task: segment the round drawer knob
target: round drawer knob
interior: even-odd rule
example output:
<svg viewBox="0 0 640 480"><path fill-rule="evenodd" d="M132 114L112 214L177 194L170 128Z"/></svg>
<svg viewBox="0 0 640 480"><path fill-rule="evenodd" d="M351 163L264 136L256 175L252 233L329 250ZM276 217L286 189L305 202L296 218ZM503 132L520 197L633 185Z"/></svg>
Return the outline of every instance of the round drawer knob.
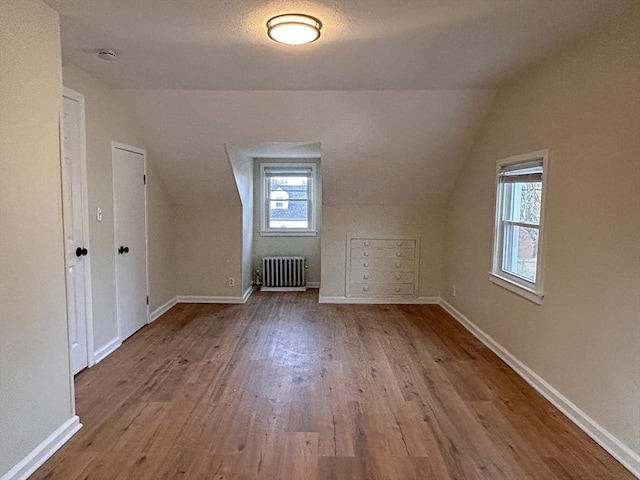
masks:
<svg viewBox="0 0 640 480"><path fill-rule="evenodd" d="M364 274L363 277L363 279L369 279L369 275L368 274Z"/></svg>
<svg viewBox="0 0 640 480"><path fill-rule="evenodd" d="M368 251L364 251L366 252L363 252L364 257L365 256L369 256L369 252Z"/></svg>
<svg viewBox="0 0 640 480"><path fill-rule="evenodd" d="M399 257L403 256L402 255L402 253L400 252L396 252L396 256Z"/></svg>
<svg viewBox="0 0 640 480"><path fill-rule="evenodd" d="M369 246L370 244L370 242L369 241L365 241L364 244L364 246Z"/></svg>
<svg viewBox="0 0 640 480"><path fill-rule="evenodd" d="M403 244L404 243L400 241L395 244L398 246L402 246Z"/></svg>
<svg viewBox="0 0 640 480"><path fill-rule="evenodd" d="M363 291L365 291L365 292L369 290L369 286L363 286Z"/></svg>
<svg viewBox="0 0 640 480"><path fill-rule="evenodd" d="M397 267L395 268L399 268L401 267L401 263L399 262L397 262L395 266Z"/></svg>
<svg viewBox="0 0 640 480"><path fill-rule="evenodd" d="M396 277L397 280L401 279L401 275L402 274L398 273L397 272Z"/></svg>
<svg viewBox="0 0 640 480"><path fill-rule="evenodd" d="M400 290L401 290L399 286L396 286L395 289L396 292L400 292Z"/></svg>
<svg viewBox="0 0 640 480"><path fill-rule="evenodd" d="M366 268L370 267L369 266L369 263L367 262L366 262L362 265Z"/></svg>

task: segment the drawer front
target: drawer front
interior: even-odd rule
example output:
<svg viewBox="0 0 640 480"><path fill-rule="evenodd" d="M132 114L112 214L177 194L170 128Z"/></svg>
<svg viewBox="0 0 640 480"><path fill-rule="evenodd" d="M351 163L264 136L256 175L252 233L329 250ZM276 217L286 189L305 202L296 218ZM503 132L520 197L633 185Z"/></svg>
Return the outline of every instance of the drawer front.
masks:
<svg viewBox="0 0 640 480"><path fill-rule="evenodd" d="M388 248L415 249L415 240L399 239L351 239L351 248Z"/></svg>
<svg viewBox="0 0 640 480"><path fill-rule="evenodd" d="M383 296L381 297L404 295L414 295L414 284L412 283L389 284L385 283L362 283L350 282L350 295L355 296Z"/></svg>
<svg viewBox="0 0 640 480"><path fill-rule="evenodd" d="M358 258L360 259L365 258L399 258L410 260L414 260L414 249L390 248L351 248L351 259Z"/></svg>
<svg viewBox="0 0 640 480"><path fill-rule="evenodd" d="M414 273L405 271L375 270L364 268L351 269L350 276L350 281L358 283L367 282L396 284L399 283L414 283Z"/></svg>
<svg viewBox="0 0 640 480"><path fill-rule="evenodd" d="M415 267L415 263L413 259L403 258L396 258L365 257L361 258L351 258L350 269L357 271L364 269L372 271L393 272L413 272Z"/></svg>

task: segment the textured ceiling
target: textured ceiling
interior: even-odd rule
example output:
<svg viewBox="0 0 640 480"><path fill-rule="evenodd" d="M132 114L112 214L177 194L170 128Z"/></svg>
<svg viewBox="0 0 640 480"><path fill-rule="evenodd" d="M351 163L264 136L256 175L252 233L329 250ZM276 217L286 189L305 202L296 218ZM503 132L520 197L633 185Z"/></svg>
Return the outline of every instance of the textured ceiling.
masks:
<svg viewBox="0 0 640 480"><path fill-rule="evenodd" d="M119 90L116 95L133 115L155 165L175 202L185 205L234 204L239 199L224 145L234 145L251 157L317 156L321 148L324 204L421 205L444 204L490 106L497 87L564 42L568 42L609 21L640 0L327 0L323 1L241 0L44 0L61 13L63 59ZM296 48L269 41L264 24L270 16L295 10L317 16L324 24L320 41ZM117 61L101 61L95 53L101 47L118 51Z"/></svg>
<svg viewBox="0 0 640 480"><path fill-rule="evenodd" d="M63 58L117 88L149 88L239 90L352 90L493 88L558 45L606 22L631 5L636 0L329 0L322 1L242 0L44 0L61 14ZM296 11L315 15L323 21L322 37L318 42L305 46L294 47L277 44L267 39L265 23L272 15ZM97 58L98 48L111 48L118 52L118 59L112 63Z"/></svg>

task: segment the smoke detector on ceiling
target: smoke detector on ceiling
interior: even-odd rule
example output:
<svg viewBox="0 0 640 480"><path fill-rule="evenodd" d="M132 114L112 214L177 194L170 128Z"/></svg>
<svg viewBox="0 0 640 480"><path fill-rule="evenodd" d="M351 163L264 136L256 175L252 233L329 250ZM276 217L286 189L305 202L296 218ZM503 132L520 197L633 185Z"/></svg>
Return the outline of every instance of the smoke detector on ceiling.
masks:
<svg viewBox="0 0 640 480"><path fill-rule="evenodd" d="M104 59L102 60L112 61L116 60L117 55L115 51L114 50L106 49L99 49L98 54L99 58Z"/></svg>

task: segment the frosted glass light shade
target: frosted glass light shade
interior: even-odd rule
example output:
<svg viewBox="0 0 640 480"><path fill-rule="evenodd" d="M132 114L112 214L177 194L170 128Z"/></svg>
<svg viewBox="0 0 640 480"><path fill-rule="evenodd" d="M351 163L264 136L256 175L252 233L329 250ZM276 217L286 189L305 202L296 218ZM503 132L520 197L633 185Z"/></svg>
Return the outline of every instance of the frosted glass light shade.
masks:
<svg viewBox="0 0 640 480"><path fill-rule="evenodd" d="M277 42L292 45L300 45L310 43L316 40L320 37L320 31L322 24L318 19L304 14L284 14L272 18L267 22L268 36L273 40Z"/></svg>

